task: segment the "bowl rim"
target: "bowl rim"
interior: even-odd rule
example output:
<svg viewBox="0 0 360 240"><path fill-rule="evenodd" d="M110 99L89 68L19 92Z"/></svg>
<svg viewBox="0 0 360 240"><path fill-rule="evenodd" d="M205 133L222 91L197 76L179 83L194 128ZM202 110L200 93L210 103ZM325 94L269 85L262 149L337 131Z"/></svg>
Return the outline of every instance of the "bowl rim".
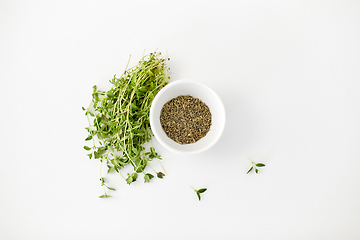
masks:
<svg viewBox="0 0 360 240"><path fill-rule="evenodd" d="M157 93L152 102L150 109L150 113L149 117L150 123L150 127L157 141L163 146L167 149L175 153L183 155L195 154L206 151L216 144L221 137L225 128L226 118L225 108L223 103L221 99L215 91L210 87L206 84L200 81L187 79L180 79L169 83ZM202 148L191 151L182 151L174 148L170 146L161 138L157 128L152 128L152 122L155 121L153 112L158 100L164 93L170 89L169 86L172 88L179 84L183 84L188 83L200 85L200 86L205 88L215 96L216 100L219 104L224 118L223 124L220 127L219 133L209 144Z"/></svg>

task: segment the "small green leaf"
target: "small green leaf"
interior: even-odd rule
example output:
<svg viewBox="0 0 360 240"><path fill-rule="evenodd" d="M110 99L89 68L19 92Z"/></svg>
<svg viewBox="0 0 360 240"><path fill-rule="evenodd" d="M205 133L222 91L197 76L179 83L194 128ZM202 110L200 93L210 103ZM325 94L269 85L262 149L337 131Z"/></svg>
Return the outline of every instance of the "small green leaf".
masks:
<svg viewBox="0 0 360 240"><path fill-rule="evenodd" d="M140 109L133 103L131 103L131 108L135 110L136 110Z"/></svg>
<svg viewBox="0 0 360 240"><path fill-rule="evenodd" d="M88 154L89 158L90 160L92 157L92 153Z"/></svg>
<svg viewBox="0 0 360 240"><path fill-rule="evenodd" d="M107 173L110 173L115 170L115 167L113 166L108 166L108 170Z"/></svg>
<svg viewBox="0 0 360 240"><path fill-rule="evenodd" d="M150 159L157 158L158 156L161 157L154 151L156 150L152 147L150 147L150 153L149 157Z"/></svg>
<svg viewBox="0 0 360 240"><path fill-rule="evenodd" d="M199 193L204 193L207 189L208 188L203 188L196 191Z"/></svg>
<svg viewBox="0 0 360 240"><path fill-rule="evenodd" d="M112 91L108 91L107 94L109 98L114 98L115 97Z"/></svg>
<svg viewBox="0 0 360 240"><path fill-rule="evenodd" d="M145 94L143 92L136 90L136 93L138 97L141 97Z"/></svg>
<svg viewBox="0 0 360 240"><path fill-rule="evenodd" d="M150 178L146 173L144 176L144 180L145 184L146 182L150 182Z"/></svg>
<svg viewBox="0 0 360 240"><path fill-rule="evenodd" d="M106 198L113 197L111 195L105 194L98 197L101 198Z"/></svg>
<svg viewBox="0 0 360 240"><path fill-rule="evenodd" d="M98 116L98 117L94 119L94 125L100 125L101 121L101 117Z"/></svg>
<svg viewBox="0 0 360 240"><path fill-rule="evenodd" d="M109 190L115 191L117 190L108 186L106 186Z"/></svg>
<svg viewBox="0 0 360 240"><path fill-rule="evenodd" d="M151 179L155 177L151 174L149 173L145 174Z"/></svg>
<svg viewBox="0 0 360 240"><path fill-rule="evenodd" d="M135 169L135 170L137 173L141 173L144 169L143 166L140 166Z"/></svg>
<svg viewBox="0 0 360 240"><path fill-rule="evenodd" d="M132 174L131 177L133 178L133 182L135 182L137 180L138 174L136 172Z"/></svg>
<svg viewBox="0 0 360 240"><path fill-rule="evenodd" d="M100 158L100 154L98 152L94 152L94 158L96 159Z"/></svg>
<svg viewBox="0 0 360 240"><path fill-rule="evenodd" d="M127 184L129 184L130 185L133 181L133 179L130 175L126 180Z"/></svg>
<svg viewBox="0 0 360 240"><path fill-rule="evenodd" d="M200 202L201 198L201 197L199 193L197 191L196 193Z"/></svg>
<svg viewBox="0 0 360 240"><path fill-rule="evenodd" d="M87 146L84 146L84 149L88 151L92 149L91 148Z"/></svg>
<svg viewBox="0 0 360 240"><path fill-rule="evenodd" d="M256 166L259 167L264 167L266 165L262 163L257 163Z"/></svg>
<svg viewBox="0 0 360 240"><path fill-rule="evenodd" d="M99 155L103 155L106 151L106 147L99 147L97 152L98 152Z"/></svg>
<svg viewBox="0 0 360 240"><path fill-rule="evenodd" d="M82 106L82 110L86 111L87 110L83 107Z"/></svg>
<svg viewBox="0 0 360 240"><path fill-rule="evenodd" d="M111 121L106 122L107 125L111 127L112 127L116 126L117 122Z"/></svg>
<svg viewBox="0 0 360 240"><path fill-rule="evenodd" d="M145 88L144 86L139 89L141 92L147 92L146 86Z"/></svg>
<svg viewBox="0 0 360 240"><path fill-rule="evenodd" d="M255 169L256 175L258 173L258 169L256 167Z"/></svg>
<svg viewBox="0 0 360 240"><path fill-rule="evenodd" d="M86 141L91 140L93 138L92 135L90 135L84 140Z"/></svg>
<svg viewBox="0 0 360 240"><path fill-rule="evenodd" d="M246 174L249 174L247 173L251 172L252 168L253 170L253 165L247 172Z"/></svg>
<svg viewBox="0 0 360 240"><path fill-rule="evenodd" d="M137 149L134 147L133 146L132 151L137 155L139 153L138 149Z"/></svg>
<svg viewBox="0 0 360 240"><path fill-rule="evenodd" d="M100 178L101 184L102 187L105 183L105 182L104 178Z"/></svg>
<svg viewBox="0 0 360 240"><path fill-rule="evenodd" d="M162 179L165 175L164 173L160 172L158 172L157 175L158 178Z"/></svg>

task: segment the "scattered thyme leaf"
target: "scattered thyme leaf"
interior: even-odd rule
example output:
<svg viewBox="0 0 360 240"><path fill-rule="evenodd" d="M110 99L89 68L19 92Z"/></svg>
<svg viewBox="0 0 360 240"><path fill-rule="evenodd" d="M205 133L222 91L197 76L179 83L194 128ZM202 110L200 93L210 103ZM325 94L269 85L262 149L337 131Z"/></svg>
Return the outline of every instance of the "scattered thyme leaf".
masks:
<svg viewBox="0 0 360 240"><path fill-rule="evenodd" d="M196 193L200 202L201 198L201 197L199 192L196 192Z"/></svg>
<svg viewBox="0 0 360 240"><path fill-rule="evenodd" d="M207 189L206 188L203 188L196 191L199 193L204 193Z"/></svg>
<svg viewBox="0 0 360 240"><path fill-rule="evenodd" d="M256 166L259 167L264 167L266 165L262 163L257 163Z"/></svg>
<svg viewBox="0 0 360 240"><path fill-rule="evenodd" d="M165 176L165 174L161 172L157 172L157 177L161 179Z"/></svg>
<svg viewBox="0 0 360 240"><path fill-rule="evenodd" d="M256 174L258 174L259 171L257 167L263 167L266 165L262 163L257 163L253 162L250 158L249 160L251 161L251 165L252 165L250 169L248 170L246 174L250 173L254 168Z"/></svg>
<svg viewBox="0 0 360 240"><path fill-rule="evenodd" d="M195 192L200 202L201 198L201 195L199 195L203 193L208 189L206 188L202 188L197 190L190 186Z"/></svg>
<svg viewBox="0 0 360 240"><path fill-rule="evenodd" d="M107 198L112 197L112 196L105 193L104 195L99 196L99 198Z"/></svg>
<svg viewBox="0 0 360 240"><path fill-rule="evenodd" d="M253 165L248 171L246 174L247 174L252 171L253 167Z"/></svg>

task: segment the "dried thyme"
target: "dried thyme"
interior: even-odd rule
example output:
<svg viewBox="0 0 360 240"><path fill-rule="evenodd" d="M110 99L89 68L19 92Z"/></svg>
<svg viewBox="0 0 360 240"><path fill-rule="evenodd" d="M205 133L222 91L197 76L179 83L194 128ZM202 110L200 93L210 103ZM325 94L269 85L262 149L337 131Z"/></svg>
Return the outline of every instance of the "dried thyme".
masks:
<svg viewBox="0 0 360 240"><path fill-rule="evenodd" d="M208 106L198 98L194 98L188 95L182 95L168 101L163 107L161 111L160 118L160 122L163 129L167 136L176 142L182 144L187 144L194 143L201 139L209 132L212 118L210 110Z"/></svg>

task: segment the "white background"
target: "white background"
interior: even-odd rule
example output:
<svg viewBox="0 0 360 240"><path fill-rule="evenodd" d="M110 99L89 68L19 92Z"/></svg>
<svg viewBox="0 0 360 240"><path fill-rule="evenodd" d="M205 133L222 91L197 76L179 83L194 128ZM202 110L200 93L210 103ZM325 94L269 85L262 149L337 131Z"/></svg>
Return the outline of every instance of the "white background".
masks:
<svg viewBox="0 0 360 240"><path fill-rule="evenodd" d="M0 142L0 239L267 239L360 239L360 4L359 0L251 1L198 1L194 0L172 1L19 1L1 0L0 5ZM117 190L110 199L98 199L103 192L99 179L100 165L97 160L89 160L84 149L87 121L80 107L89 105L93 84L106 91L110 86L109 79L123 71L131 54L131 67L144 55L157 49L170 56L171 81L187 78L204 82L214 89L222 99L227 111L227 123L222 137L213 148L202 154L183 157L167 151L154 140L155 149L164 157L162 163L167 173L164 179L155 179L148 184L138 181L129 187L116 173L106 178ZM258 174L245 174L250 166L250 159L267 164ZM200 203L190 186L208 188ZM155 170L162 169L156 160L152 165Z"/></svg>

